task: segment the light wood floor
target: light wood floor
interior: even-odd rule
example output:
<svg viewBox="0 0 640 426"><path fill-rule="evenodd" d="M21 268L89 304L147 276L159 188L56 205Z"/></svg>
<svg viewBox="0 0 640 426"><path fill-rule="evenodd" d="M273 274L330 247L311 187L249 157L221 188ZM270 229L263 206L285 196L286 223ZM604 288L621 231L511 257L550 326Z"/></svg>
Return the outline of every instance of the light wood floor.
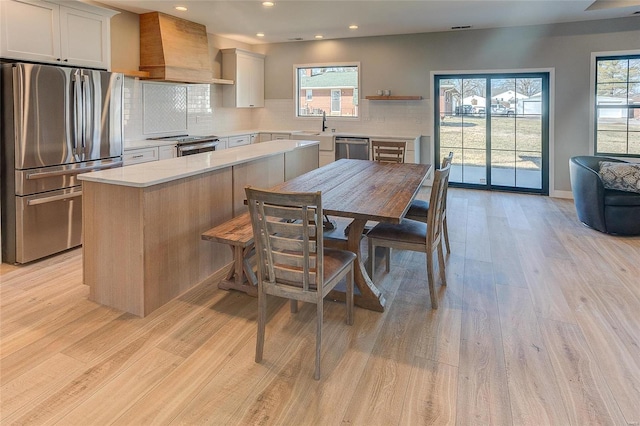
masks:
<svg viewBox="0 0 640 426"><path fill-rule="evenodd" d="M87 301L88 289L82 284L81 252L77 250L24 267L1 266L0 424L121 425L161 424L412 425L429 424L494 425L616 425L640 423L640 238L611 237L577 224L572 202L544 197L451 189L448 207L452 253L447 259L447 288L437 285L440 309L431 311L425 278L426 263L422 254L394 251L391 274L380 268L375 277L388 302L383 314L356 308L354 326L347 327L342 303L326 303L321 381L313 381L314 306L303 306L298 314L291 314L286 303L272 299L263 364L254 363L257 300L241 293L218 290L215 285L203 285L142 319Z"/></svg>

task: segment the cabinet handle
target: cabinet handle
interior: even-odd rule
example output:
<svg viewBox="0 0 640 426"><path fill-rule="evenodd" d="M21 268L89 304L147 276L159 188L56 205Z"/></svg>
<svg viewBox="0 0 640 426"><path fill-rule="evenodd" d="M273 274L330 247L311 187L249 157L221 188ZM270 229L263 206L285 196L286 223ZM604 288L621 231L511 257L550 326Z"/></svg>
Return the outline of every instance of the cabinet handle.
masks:
<svg viewBox="0 0 640 426"><path fill-rule="evenodd" d="M145 156L142 154L138 154L140 155L134 155L133 154L132 159L142 158Z"/></svg>
<svg viewBox="0 0 640 426"><path fill-rule="evenodd" d="M56 61L61 61L61 58L56 58Z"/></svg>
<svg viewBox="0 0 640 426"><path fill-rule="evenodd" d="M64 59L64 62L68 62L68 59Z"/></svg>

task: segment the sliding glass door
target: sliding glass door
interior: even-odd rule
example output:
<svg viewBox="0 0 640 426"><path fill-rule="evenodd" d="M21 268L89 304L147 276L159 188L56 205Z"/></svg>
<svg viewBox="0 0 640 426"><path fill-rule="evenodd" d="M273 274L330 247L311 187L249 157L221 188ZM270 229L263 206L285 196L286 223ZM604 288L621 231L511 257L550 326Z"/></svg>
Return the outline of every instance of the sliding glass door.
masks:
<svg viewBox="0 0 640 426"><path fill-rule="evenodd" d="M452 186L474 187L548 194L548 73L530 74L454 75L435 76L435 90L438 95L438 101L435 105L435 134L436 162L453 150L454 158L450 178Z"/></svg>

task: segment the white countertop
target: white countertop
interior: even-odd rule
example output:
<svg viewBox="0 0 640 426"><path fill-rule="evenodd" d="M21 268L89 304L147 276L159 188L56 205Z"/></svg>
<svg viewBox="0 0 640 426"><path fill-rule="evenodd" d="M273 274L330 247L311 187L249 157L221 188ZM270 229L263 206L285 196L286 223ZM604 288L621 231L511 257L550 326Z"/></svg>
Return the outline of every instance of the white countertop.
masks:
<svg viewBox="0 0 640 426"><path fill-rule="evenodd" d="M147 187L243 163L250 161L275 155L310 145L317 145L319 141L309 140L277 140L231 148L219 151L214 151L164 160L144 163L78 175L79 180L125 186L136 187Z"/></svg>
<svg viewBox="0 0 640 426"><path fill-rule="evenodd" d="M328 136L351 137L360 137L374 139L378 138L391 139L402 139L400 140L415 139L421 135L415 135L411 136L394 134L390 135L371 134L344 132L333 132L329 131L321 132L317 131L318 135L314 135L315 131L311 130L257 130L242 130L223 132L214 132L217 137L225 137L263 133L281 133L299 136L301 135L306 136L311 140L315 136ZM170 145L173 145L177 142L174 140L137 140L133 141L124 141L124 151L135 149L148 148Z"/></svg>

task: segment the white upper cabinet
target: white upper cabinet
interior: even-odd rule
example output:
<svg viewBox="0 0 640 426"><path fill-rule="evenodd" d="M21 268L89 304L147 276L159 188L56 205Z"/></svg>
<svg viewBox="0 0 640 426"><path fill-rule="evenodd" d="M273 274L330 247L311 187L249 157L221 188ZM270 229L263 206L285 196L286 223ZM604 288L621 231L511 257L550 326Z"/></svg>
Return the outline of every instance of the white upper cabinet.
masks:
<svg viewBox="0 0 640 426"><path fill-rule="evenodd" d="M222 49L222 78L235 81L233 85L223 86L223 106L228 107L264 107L264 55L238 49Z"/></svg>
<svg viewBox="0 0 640 426"><path fill-rule="evenodd" d="M106 69L110 69L110 18L118 12L103 8L78 2L71 7L50 2L29 0L1 0L0 5L0 21L2 25L0 47L0 57L11 59Z"/></svg>

